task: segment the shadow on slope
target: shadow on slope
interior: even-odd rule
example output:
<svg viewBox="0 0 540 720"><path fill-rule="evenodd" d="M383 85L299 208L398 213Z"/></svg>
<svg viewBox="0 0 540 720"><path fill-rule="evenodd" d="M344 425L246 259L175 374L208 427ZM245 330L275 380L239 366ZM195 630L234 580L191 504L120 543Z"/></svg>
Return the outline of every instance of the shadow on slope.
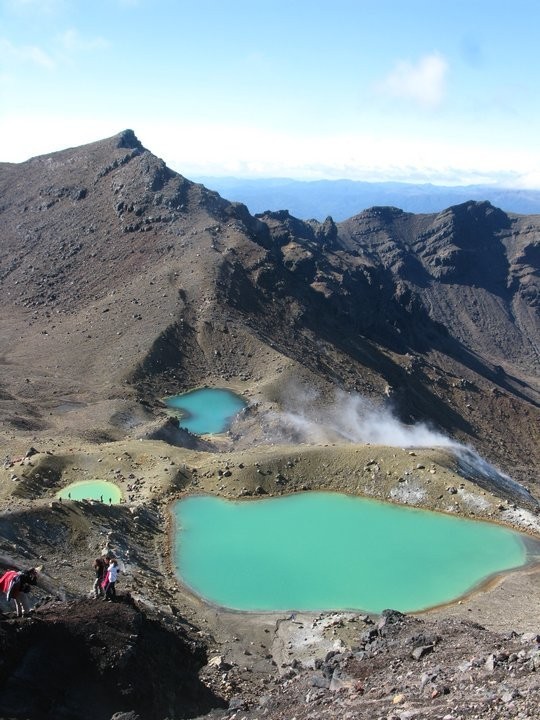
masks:
<svg viewBox="0 0 540 720"><path fill-rule="evenodd" d="M206 662L206 653L202 644L176 619L167 623L147 616L128 601L112 604L81 600L68 603L49 603L25 621L5 621L0 624L0 645L2 652L0 692L0 713L2 717L48 720L109 720L115 712L133 712L143 720L157 720L168 717L187 718L199 716L226 704L199 681L198 672Z"/></svg>

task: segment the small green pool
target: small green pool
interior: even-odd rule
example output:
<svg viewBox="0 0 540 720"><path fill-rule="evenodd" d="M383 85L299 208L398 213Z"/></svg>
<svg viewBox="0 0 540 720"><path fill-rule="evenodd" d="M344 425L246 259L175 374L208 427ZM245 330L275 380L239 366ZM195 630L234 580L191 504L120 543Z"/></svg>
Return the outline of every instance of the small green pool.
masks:
<svg viewBox="0 0 540 720"><path fill-rule="evenodd" d="M527 550L522 536L501 526L334 493L313 492L269 499L232 502L209 496L191 497L177 502L173 509L176 526L173 549L175 566L182 581L200 596L217 605L244 611L329 610L359 610L378 613L387 607L409 613L455 600L494 575L523 565L527 560Z"/></svg>
<svg viewBox="0 0 540 720"><path fill-rule="evenodd" d="M67 486L57 493L56 497L64 499L79 500L90 499L103 502L109 504L119 504L122 498L122 492L116 484L107 481L99 480L87 480L74 483Z"/></svg>
<svg viewBox="0 0 540 720"><path fill-rule="evenodd" d="M168 407L181 411L182 415L180 419L179 426L186 429L195 434L208 434L221 433L227 430L236 414L246 406L246 402L230 390L219 388L203 388L168 398L164 401Z"/></svg>

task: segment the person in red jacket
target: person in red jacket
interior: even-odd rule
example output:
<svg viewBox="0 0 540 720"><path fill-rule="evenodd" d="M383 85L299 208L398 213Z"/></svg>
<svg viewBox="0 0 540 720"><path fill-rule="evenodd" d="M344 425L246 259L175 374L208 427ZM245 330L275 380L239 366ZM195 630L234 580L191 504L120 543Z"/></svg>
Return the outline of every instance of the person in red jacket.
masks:
<svg viewBox="0 0 540 720"><path fill-rule="evenodd" d="M23 616L30 611L28 596L32 586L37 583L38 568L32 568L26 571L7 570L0 578L0 592L5 593L7 602L13 600L15 604L16 614L17 618Z"/></svg>
<svg viewBox="0 0 540 720"><path fill-rule="evenodd" d="M95 577L93 588L94 596L97 600L100 596L105 594L105 591L103 587L103 584L107 570L108 563L106 559L101 557L95 559L94 563Z"/></svg>

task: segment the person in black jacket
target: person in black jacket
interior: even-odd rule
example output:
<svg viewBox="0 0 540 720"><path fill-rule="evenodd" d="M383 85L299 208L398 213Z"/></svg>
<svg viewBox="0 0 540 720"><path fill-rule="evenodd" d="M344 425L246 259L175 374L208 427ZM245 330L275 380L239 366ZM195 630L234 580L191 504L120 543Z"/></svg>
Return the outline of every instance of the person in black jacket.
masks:
<svg viewBox="0 0 540 720"><path fill-rule="evenodd" d="M96 558L94 562L95 578L93 586L93 592L96 600L97 599L104 594L103 583L107 569L107 560L101 556L100 558Z"/></svg>

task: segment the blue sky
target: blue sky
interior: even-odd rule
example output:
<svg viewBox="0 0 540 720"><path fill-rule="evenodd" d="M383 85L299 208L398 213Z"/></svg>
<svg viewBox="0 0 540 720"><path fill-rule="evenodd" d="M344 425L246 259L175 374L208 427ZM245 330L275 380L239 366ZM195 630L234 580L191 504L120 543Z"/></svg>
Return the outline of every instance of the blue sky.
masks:
<svg viewBox="0 0 540 720"><path fill-rule="evenodd" d="M458 184L485 182L518 187L540 187L540 56L538 52L540 4L533 0L173 0L0 0L0 161L18 162L37 155L107 137L131 127L145 146L187 177L219 175L388 180Z"/></svg>

